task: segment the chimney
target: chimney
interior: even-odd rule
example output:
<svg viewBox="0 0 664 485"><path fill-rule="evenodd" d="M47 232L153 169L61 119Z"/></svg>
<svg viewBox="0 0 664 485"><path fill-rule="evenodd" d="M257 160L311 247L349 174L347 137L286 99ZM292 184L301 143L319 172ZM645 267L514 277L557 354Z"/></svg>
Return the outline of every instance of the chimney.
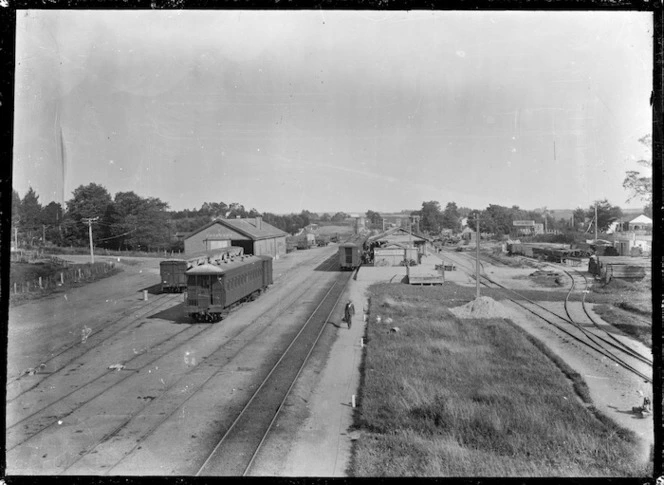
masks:
<svg viewBox="0 0 664 485"><path fill-rule="evenodd" d="M255 216L255 225L258 230L262 229L262 218L261 216L257 216L256 218Z"/></svg>

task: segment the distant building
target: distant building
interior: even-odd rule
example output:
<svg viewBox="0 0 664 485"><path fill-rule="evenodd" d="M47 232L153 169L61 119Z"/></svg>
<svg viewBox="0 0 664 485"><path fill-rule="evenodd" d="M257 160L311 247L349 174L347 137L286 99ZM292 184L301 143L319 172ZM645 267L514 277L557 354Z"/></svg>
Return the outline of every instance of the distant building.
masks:
<svg viewBox="0 0 664 485"><path fill-rule="evenodd" d="M640 231L651 232L653 227L653 220L645 215L641 215L628 222L628 231Z"/></svg>
<svg viewBox="0 0 664 485"><path fill-rule="evenodd" d="M644 215L641 215L625 224L619 225L614 234L614 246L620 255L625 256L630 256L649 255L652 250L652 238L653 220Z"/></svg>
<svg viewBox="0 0 664 485"><path fill-rule="evenodd" d="M278 258L286 253L286 233L263 221L261 217L256 218L234 219L216 219L189 234L184 240L185 254L195 254L206 251L232 246L242 247L245 254L266 255Z"/></svg>

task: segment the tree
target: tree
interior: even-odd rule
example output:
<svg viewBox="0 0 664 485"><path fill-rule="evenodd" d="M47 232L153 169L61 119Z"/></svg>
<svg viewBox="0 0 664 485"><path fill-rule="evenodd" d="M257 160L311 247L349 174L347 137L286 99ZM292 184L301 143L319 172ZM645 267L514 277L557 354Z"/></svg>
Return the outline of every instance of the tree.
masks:
<svg viewBox="0 0 664 485"><path fill-rule="evenodd" d="M652 203L652 176L643 175L638 171L627 171L626 176L623 182L623 187L630 192L630 196L627 200L628 202L635 198L638 198L648 203ZM637 163L650 169L652 168L651 150L652 142L651 135L647 135L638 140L640 143L645 146L650 156L637 161Z"/></svg>
<svg viewBox="0 0 664 485"><path fill-rule="evenodd" d="M12 224L14 227L18 227L20 221L21 201L20 196L16 190L12 190L12 195L11 209L12 217Z"/></svg>
<svg viewBox="0 0 664 485"><path fill-rule="evenodd" d="M382 216L378 212L371 210L367 210L365 214L366 218L369 222L369 228L382 228L383 220Z"/></svg>
<svg viewBox="0 0 664 485"><path fill-rule="evenodd" d="M42 207L39 201L39 197L31 186L22 200L19 211L20 219L19 225L22 231L25 233L26 237L30 242L37 237L36 234L41 234L41 213Z"/></svg>
<svg viewBox="0 0 664 485"><path fill-rule="evenodd" d="M458 230L460 226L460 221L461 217L457 206L455 202L449 202L446 206L441 218L441 224L443 228L447 229Z"/></svg>
<svg viewBox="0 0 664 485"><path fill-rule="evenodd" d="M302 210L299 216L300 216L303 225L302 227L308 226L310 224L314 221L318 219L318 215L315 213L311 212L307 210Z"/></svg>
<svg viewBox="0 0 664 485"><path fill-rule="evenodd" d="M331 219L331 217L329 213L323 213L323 215L319 218L320 222L329 222Z"/></svg>
<svg viewBox="0 0 664 485"><path fill-rule="evenodd" d="M441 208L439 202L435 201L422 202L422 208L419 212L419 214L412 214L421 216L420 229L431 234L440 234L442 218Z"/></svg>
<svg viewBox="0 0 664 485"><path fill-rule="evenodd" d="M595 215L595 207L597 207L597 219L596 223L599 232L605 232L613 222L622 217L622 209L618 206L612 206L606 198L600 201L596 201L593 205L591 205L585 214L588 219L594 219Z"/></svg>
<svg viewBox="0 0 664 485"><path fill-rule="evenodd" d="M110 234L107 239L110 246L118 248L143 249L165 248L170 246L170 238L171 228L168 222L168 216L166 210L169 205L157 198L143 198L131 191L116 193L114 202L107 215L106 220L109 225Z"/></svg>
<svg viewBox="0 0 664 485"><path fill-rule="evenodd" d="M63 219L63 212L61 204L51 201L48 205L43 208L41 212L40 221L45 227L45 231L46 240L50 242L60 244L61 242L61 230L60 226Z"/></svg>
<svg viewBox="0 0 664 485"><path fill-rule="evenodd" d="M348 214L347 214L343 212L337 212L331 219L332 222L341 222L345 221L345 219L349 217Z"/></svg>
<svg viewBox="0 0 664 485"><path fill-rule="evenodd" d="M88 228L83 219L99 217L101 219L105 218L107 211L113 202L111 196L104 186L93 183L90 184L85 186L82 185L74 190L72 199L66 202L67 208L66 218L63 222L63 229L67 242L72 245L85 246L88 244ZM93 231L93 236L97 239L105 235L103 231Z"/></svg>
<svg viewBox="0 0 664 485"><path fill-rule="evenodd" d="M580 226L583 227L585 226L585 222L586 214L585 210L579 207L577 207L573 212L573 227L576 228ZM594 214L593 212L593 216L594 218Z"/></svg>

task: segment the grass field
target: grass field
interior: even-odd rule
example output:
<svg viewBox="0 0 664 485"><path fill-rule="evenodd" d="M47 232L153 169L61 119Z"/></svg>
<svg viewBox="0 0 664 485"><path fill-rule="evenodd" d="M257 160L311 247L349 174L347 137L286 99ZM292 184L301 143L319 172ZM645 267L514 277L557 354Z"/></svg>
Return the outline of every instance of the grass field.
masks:
<svg viewBox="0 0 664 485"><path fill-rule="evenodd" d="M589 399L582 379L562 363L547 357L548 349L508 321L499 319L477 320L459 320L446 309L473 299L475 289L453 286L421 288L399 285L380 284L371 287L370 312L358 410L355 415L355 426L362 431L354 446L349 472L353 476L644 476L651 474L647 464L636 464L636 437L632 432L621 428L584 403ZM396 325L400 332L389 331Z"/></svg>
<svg viewBox="0 0 664 485"><path fill-rule="evenodd" d="M586 301L596 303L594 310L605 321L648 346L652 346L652 301L651 284L649 280L644 280L636 282L630 282L617 279L613 279L607 284L595 283Z"/></svg>

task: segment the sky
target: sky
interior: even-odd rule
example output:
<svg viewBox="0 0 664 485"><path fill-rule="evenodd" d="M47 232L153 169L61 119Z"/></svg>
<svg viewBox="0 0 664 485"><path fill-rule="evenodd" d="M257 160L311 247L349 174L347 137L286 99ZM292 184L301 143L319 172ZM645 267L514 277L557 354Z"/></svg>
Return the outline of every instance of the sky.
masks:
<svg viewBox="0 0 664 485"><path fill-rule="evenodd" d="M652 49L653 17L651 12L395 11L128 11L21 10L17 12L16 73L13 185L22 197L31 186L44 204L69 200L75 187L93 182L103 185L112 194L131 190L144 197L158 197L174 210L198 208L204 202L237 202L262 212L388 212L420 208L423 201L456 202L458 206L481 209L491 204L536 208L563 209L586 207L599 198L628 209L645 205L639 200L630 201L622 184L626 170L647 170L635 161L651 156L638 140L651 132Z"/></svg>

